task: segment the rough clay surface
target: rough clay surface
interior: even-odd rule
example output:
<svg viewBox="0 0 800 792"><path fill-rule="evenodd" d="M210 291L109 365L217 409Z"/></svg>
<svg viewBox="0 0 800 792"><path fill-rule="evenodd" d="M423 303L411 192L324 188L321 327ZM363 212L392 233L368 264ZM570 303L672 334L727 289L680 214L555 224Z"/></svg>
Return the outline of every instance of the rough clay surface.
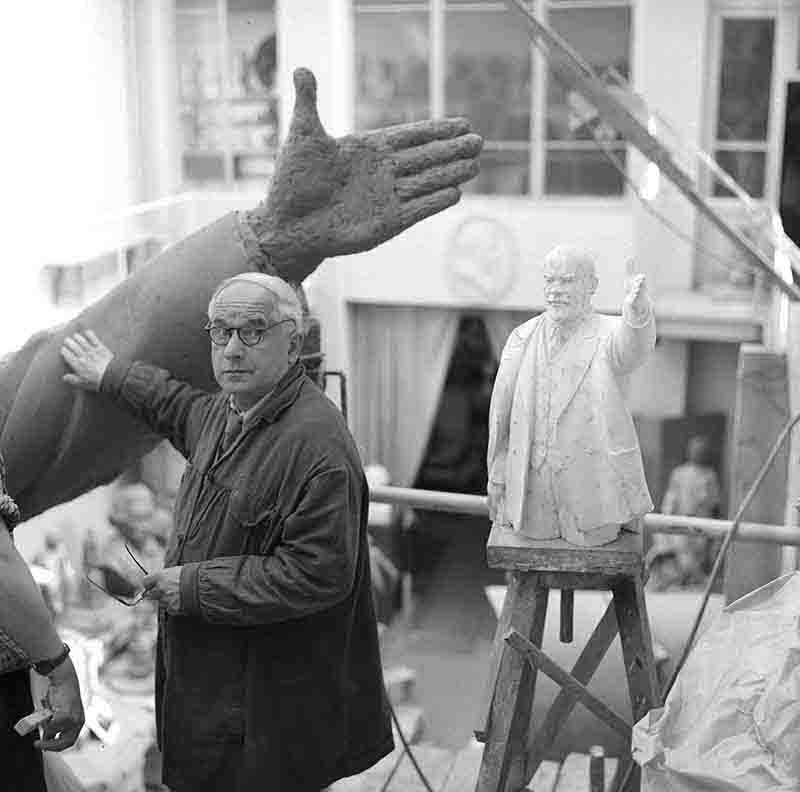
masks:
<svg viewBox="0 0 800 792"><path fill-rule="evenodd" d="M312 72L300 68L295 74L297 99L290 133L280 155L273 184L266 203L242 216L228 215L167 250L65 326L37 334L19 352L0 363L0 448L7 462L10 490L27 518L109 480L158 442L145 428L99 395L77 392L61 381L65 370L58 351L65 335L89 327L120 357L149 360L200 388L213 388L207 337L202 329L208 300L216 284L225 277L256 268L275 270L292 282L301 282L325 257L367 250L460 200L458 185L475 175L482 141L463 119L419 122L333 140L324 132L316 112L316 84Z"/></svg>

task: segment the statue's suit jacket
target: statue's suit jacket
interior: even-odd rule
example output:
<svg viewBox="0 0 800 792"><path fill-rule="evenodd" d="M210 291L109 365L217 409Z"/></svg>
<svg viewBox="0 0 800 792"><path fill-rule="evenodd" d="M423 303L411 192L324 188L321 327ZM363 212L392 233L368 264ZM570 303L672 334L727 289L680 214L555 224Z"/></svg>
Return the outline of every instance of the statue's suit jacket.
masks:
<svg viewBox="0 0 800 792"><path fill-rule="evenodd" d="M573 528L584 532L607 523L622 524L654 508L646 485L636 431L625 401L629 375L655 346L655 324L651 313L648 323L637 328L623 318L590 313L549 365L549 375L554 377L549 419L551 438L545 462L551 467L560 521L571 520ZM534 437L536 424L533 378L547 376L548 372L536 371L534 351L546 326L544 313L517 327L510 335L502 355L491 401L488 458L489 486L505 485L504 512L497 519L519 531L526 523L525 505L535 446L547 439Z"/></svg>

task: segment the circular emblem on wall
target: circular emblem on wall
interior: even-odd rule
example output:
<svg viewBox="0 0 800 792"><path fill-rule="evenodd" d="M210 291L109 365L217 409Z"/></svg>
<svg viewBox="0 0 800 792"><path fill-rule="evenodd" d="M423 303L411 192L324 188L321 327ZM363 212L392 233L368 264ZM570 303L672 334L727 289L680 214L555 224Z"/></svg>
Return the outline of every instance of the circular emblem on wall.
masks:
<svg viewBox="0 0 800 792"><path fill-rule="evenodd" d="M463 299L490 303L500 300L509 292L516 278L519 255L513 233L501 222L493 218L476 216L465 219L457 226L448 244L445 257L448 282L453 294Z"/></svg>

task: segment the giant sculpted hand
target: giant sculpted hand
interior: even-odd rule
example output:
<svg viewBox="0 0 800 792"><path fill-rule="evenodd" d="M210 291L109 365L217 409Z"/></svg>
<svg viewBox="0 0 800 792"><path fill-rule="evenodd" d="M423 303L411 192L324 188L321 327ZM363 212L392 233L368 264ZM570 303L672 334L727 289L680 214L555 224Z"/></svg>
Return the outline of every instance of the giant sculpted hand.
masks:
<svg viewBox="0 0 800 792"><path fill-rule="evenodd" d="M326 257L368 250L459 200L459 185L475 175L482 141L464 120L425 121L334 139L326 134L317 116L315 79L303 68L295 73L296 107L266 202L243 214L230 213L169 247L66 325L37 334L19 353L0 363L0 444L7 463L9 488L26 518L110 480L157 443L159 438L108 397L71 388L62 378L67 373L60 353L64 340L91 327L121 361L140 359L169 370L176 377L204 390L215 387L205 326L208 300L221 279L256 269L272 270L293 282L301 282Z"/></svg>
<svg viewBox="0 0 800 792"><path fill-rule="evenodd" d="M269 257L270 263L284 278L300 283L326 257L360 252L375 247L416 223L452 205L460 199L459 185L477 175L482 138L472 132L466 119L416 122L335 139L327 135L316 112L316 81L309 69L297 69L294 74L296 102L289 133L277 163L276 170L267 201L243 217L255 236L254 243Z"/></svg>

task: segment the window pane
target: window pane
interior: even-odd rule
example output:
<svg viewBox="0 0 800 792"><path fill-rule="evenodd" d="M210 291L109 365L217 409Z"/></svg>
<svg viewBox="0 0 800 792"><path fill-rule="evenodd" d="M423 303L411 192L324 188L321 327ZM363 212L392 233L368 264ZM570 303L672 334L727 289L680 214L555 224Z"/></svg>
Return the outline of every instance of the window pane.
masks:
<svg viewBox="0 0 800 792"><path fill-rule="evenodd" d="M529 153L527 148L520 150L501 150L485 147L481 153L480 162L480 171L477 177L466 183L461 188L463 193L519 195L528 194L530 190L529 165Z"/></svg>
<svg viewBox="0 0 800 792"><path fill-rule="evenodd" d="M631 19L630 9L626 7L607 8L575 8L554 10L549 13L550 24L596 71L601 77L605 76L611 81L609 74L615 72L627 79L630 74L630 41ZM605 139L618 139L619 135L599 119L593 106L576 93L564 87L553 74L549 71L547 102L547 139L552 140L570 140L591 139L594 130L598 127L603 127L599 132Z"/></svg>
<svg viewBox="0 0 800 792"><path fill-rule="evenodd" d="M548 194L559 195L619 195L623 193L625 184L623 176L609 161L602 151L583 149L578 150L560 149L547 151L545 173L545 189ZM611 152L624 168L626 160L626 153L624 148Z"/></svg>
<svg viewBox="0 0 800 792"><path fill-rule="evenodd" d="M531 82L530 41L524 27L518 23L516 16L505 11L449 10L446 17L447 72L446 77L446 114L469 117L477 131L487 140L505 140L528 141L530 137Z"/></svg>
<svg viewBox="0 0 800 792"><path fill-rule="evenodd" d="M428 13L423 11L408 11L384 12L358 11L355 16L356 100L356 129L369 129L386 125L423 119L430 117L428 84L429 76L429 58Z"/></svg>
<svg viewBox="0 0 800 792"><path fill-rule="evenodd" d="M724 19L723 23L717 132L717 140L766 140L769 114L774 28L774 22L770 19Z"/></svg>
<svg viewBox="0 0 800 792"><path fill-rule="evenodd" d="M737 181L739 185L753 197L762 197L764 193L765 177L766 153L762 151L732 151L727 150L715 152L715 159L722 168ZM715 182L713 192L716 197L731 197L731 192L718 182Z"/></svg>

